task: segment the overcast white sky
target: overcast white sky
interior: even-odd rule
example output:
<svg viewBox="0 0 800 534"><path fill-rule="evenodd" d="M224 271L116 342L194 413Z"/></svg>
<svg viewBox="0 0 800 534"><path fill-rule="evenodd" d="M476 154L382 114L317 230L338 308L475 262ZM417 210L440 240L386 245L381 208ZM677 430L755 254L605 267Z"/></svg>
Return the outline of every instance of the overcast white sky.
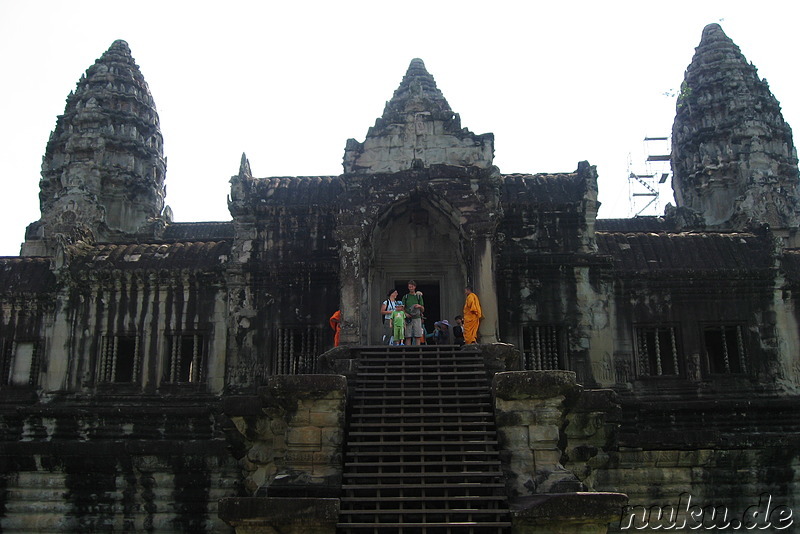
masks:
<svg viewBox="0 0 800 534"><path fill-rule="evenodd" d="M0 255L18 255L26 226L39 218L38 181L46 141L82 73L117 39L126 39L154 97L161 121L167 165L167 200L178 221L230 220L226 202L230 176L237 173L242 152L246 152L255 176L340 175L345 142L350 136L361 141L396 89L412 58L421 57L463 125L474 133L495 133L495 163L503 173L569 172L583 159L598 167L602 218L631 216L628 171L645 172L644 136L669 135L674 114L675 94L706 25L717 21L768 81L790 125L800 129L800 74L798 70L800 3L783 1L698 1L514 2L409 0L402 2L265 1L187 2L175 0L83 1L0 0L0 225Z"/></svg>

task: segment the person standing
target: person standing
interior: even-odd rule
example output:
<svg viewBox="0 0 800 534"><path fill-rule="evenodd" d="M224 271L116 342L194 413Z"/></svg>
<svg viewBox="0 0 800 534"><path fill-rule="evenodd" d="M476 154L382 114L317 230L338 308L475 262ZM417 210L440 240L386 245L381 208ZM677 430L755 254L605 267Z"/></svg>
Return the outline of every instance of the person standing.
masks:
<svg viewBox="0 0 800 534"><path fill-rule="evenodd" d="M329 319L329 323L334 332L334 347L338 347L340 343L340 336L342 316L341 311L337 310Z"/></svg>
<svg viewBox="0 0 800 534"><path fill-rule="evenodd" d="M416 291L416 282L411 279L408 283L408 293L403 297L402 301L407 316L410 317L410 324L407 324L405 332L405 345L412 345L412 338L416 338L418 346L424 344L424 332L422 326L422 316L424 312L424 300L421 292Z"/></svg>
<svg viewBox="0 0 800 534"><path fill-rule="evenodd" d="M395 344L400 345L404 344L406 315L404 311L404 307L402 303L398 303L395 309L389 317L390 322L393 326L393 333L392 337L393 341L389 344Z"/></svg>
<svg viewBox="0 0 800 534"><path fill-rule="evenodd" d="M465 342L464 340L463 317L462 315L457 315L454 319L455 323L453 327L453 331L454 343L458 346L463 346Z"/></svg>
<svg viewBox="0 0 800 534"><path fill-rule="evenodd" d="M387 299L381 304L381 313L383 321L383 343L391 345L392 344L393 328L390 318L393 312L398 304L397 300L398 293L396 289L392 289L387 292Z"/></svg>
<svg viewBox="0 0 800 534"><path fill-rule="evenodd" d="M480 321L483 317L479 299L477 295L473 292L472 286L465 286L465 293L466 297L463 309L463 320L464 340L465 344L472 344L477 343L477 334Z"/></svg>

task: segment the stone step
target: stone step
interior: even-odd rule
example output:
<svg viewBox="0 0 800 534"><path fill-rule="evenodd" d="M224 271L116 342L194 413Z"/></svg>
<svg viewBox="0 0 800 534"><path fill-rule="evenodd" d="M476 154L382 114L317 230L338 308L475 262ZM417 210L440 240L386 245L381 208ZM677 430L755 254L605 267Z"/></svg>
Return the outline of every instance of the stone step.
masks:
<svg viewBox="0 0 800 534"><path fill-rule="evenodd" d="M349 409L339 528L339 533L374 532L506 533L510 525L504 478L501 471L489 384L481 354L452 347L388 347L363 352L359 360Z"/></svg>

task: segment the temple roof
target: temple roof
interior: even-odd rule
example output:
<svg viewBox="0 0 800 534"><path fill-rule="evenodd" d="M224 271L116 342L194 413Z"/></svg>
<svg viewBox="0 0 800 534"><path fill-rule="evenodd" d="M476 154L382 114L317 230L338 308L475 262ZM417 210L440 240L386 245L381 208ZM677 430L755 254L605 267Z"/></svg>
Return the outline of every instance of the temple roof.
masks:
<svg viewBox="0 0 800 534"><path fill-rule="evenodd" d="M637 216L632 218L597 219L595 223L595 230L598 232L662 232L673 229L673 224L662 216Z"/></svg>
<svg viewBox="0 0 800 534"><path fill-rule="evenodd" d="M35 257L0 257L0 292L4 294L26 294L45 293L55 291L56 278L51 268L51 262L49 258Z"/></svg>
<svg viewBox="0 0 800 534"><path fill-rule="evenodd" d="M234 235L233 221L224 221L222 222L191 222L171 223L167 225L161 238L170 241L214 241L226 239L232 239Z"/></svg>
<svg viewBox="0 0 800 534"><path fill-rule="evenodd" d="M691 272L693 276L728 274L765 274L774 266L770 239L751 233L665 233L644 233L596 232L596 239L599 253L612 256L617 272L634 272L638 274L656 273L660 276L672 272Z"/></svg>
<svg viewBox="0 0 800 534"><path fill-rule="evenodd" d="M221 270L229 258L232 242L226 241L205 241L134 244L102 244L86 247L73 247L71 251L73 256L70 262L70 269L79 272L91 272L101 270L170 270L177 273L181 270L200 271Z"/></svg>
<svg viewBox="0 0 800 534"><path fill-rule="evenodd" d="M507 204L521 203L543 205L556 205L583 201L586 193L586 179L577 173L537 174L512 174L502 175L502 203Z"/></svg>
<svg viewBox="0 0 800 534"><path fill-rule="evenodd" d="M335 201L343 188L341 177L331 176L308 176L306 177L273 177L256 179L252 180L252 190L249 198L254 202L266 205L328 205Z"/></svg>

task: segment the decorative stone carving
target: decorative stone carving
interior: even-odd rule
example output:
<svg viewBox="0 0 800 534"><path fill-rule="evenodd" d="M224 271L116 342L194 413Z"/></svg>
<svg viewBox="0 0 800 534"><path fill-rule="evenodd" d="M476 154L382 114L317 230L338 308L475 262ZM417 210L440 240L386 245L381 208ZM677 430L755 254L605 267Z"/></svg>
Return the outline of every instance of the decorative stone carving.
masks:
<svg viewBox="0 0 800 534"><path fill-rule="evenodd" d="M347 141L344 158L344 173L389 173L425 167L435 164L443 164L484 168L492 167L494 134L475 135L465 128L461 128L460 117L453 112L421 59L412 59L406 74L391 100L387 102L383 115L368 132L364 143L359 143L354 138Z"/></svg>
<svg viewBox="0 0 800 534"><path fill-rule="evenodd" d="M700 215L707 227L739 230L762 222L779 229L798 228L798 160L789 125L784 121L779 104L770 91L766 81L759 78L756 68L747 62L737 46L728 38L718 24L710 24L703 30L702 39L687 70L678 100L672 140L673 187L678 207L692 210Z"/></svg>
<svg viewBox="0 0 800 534"><path fill-rule="evenodd" d="M42 164L40 187L41 220L30 227L23 248L23 255L51 253L54 236L63 235L69 243L88 237L107 239L154 231L148 226L161 216L164 208L166 160L163 156L163 143L158 114L148 87L125 42L118 39L82 76L74 92L68 96L64 114L60 116L48 142Z"/></svg>

